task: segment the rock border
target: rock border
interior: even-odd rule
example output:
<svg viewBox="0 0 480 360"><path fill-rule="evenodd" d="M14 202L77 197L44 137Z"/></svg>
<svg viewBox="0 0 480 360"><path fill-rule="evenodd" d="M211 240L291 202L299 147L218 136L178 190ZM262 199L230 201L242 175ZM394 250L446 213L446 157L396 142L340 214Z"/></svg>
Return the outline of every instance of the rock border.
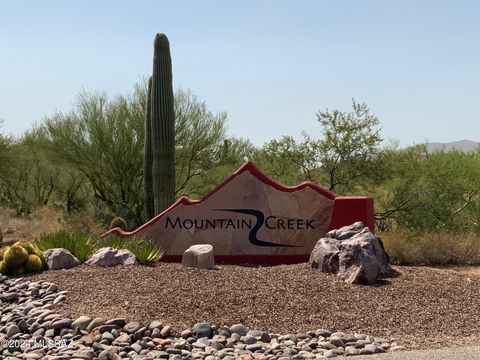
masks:
<svg viewBox="0 0 480 360"><path fill-rule="evenodd" d="M176 335L171 326L156 320L147 325L143 325L135 321L128 322L123 318L105 319L82 316L74 320L56 313L53 306L63 303L67 297L67 291L59 291L57 285L44 281L31 282L23 278L10 278L0 275L0 307L1 311L0 326L0 357L11 360L24 359L44 359L49 360L72 359L144 359L148 360L159 359L178 360L185 359L226 360L243 359L270 360L295 360L329 358L344 355L362 355L401 350L405 349L386 339L377 338L364 334L348 334L320 329L301 334L279 335L257 330L251 330L242 324L236 324L229 327L219 327L205 323L200 323Z"/></svg>

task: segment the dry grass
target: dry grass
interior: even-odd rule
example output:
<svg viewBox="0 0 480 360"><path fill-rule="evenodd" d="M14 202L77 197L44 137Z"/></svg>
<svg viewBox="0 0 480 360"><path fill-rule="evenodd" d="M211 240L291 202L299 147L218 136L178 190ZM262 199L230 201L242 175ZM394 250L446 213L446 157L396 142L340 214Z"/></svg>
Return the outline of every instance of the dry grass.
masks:
<svg viewBox="0 0 480 360"><path fill-rule="evenodd" d="M480 265L480 236L473 234L423 233L419 233L402 229L396 229L389 232L379 234L383 241L386 249L392 259L392 263L403 265L425 265L434 266L457 265Z"/></svg>
<svg viewBox="0 0 480 360"><path fill-rule="evenodd" d="M21 239L32 240L43 234L49 234L64 230L71 232L79 232L87 234L96 235L101 234L104 230L95 219L93 210L86 210L82 212L71 215L65 215L62 210L49 206L42 206L34 209L31 214L19 217L15 216L15 211L11 209L0 207L0 228L3 233L3 242L9 242L16 241Z"/></svg>
<svg viewBox="0 0 480 360"><path fill-rule="evenodd" d="M45 207L47 206L34 209L30 215L18 217L15 216L15 212L10 209L4 208L0 208L0 228L3 230L4 242L13 241L23 239L32 240L37 236L43 233L54 233L64 228L62 212L52 207Z"/></svg>

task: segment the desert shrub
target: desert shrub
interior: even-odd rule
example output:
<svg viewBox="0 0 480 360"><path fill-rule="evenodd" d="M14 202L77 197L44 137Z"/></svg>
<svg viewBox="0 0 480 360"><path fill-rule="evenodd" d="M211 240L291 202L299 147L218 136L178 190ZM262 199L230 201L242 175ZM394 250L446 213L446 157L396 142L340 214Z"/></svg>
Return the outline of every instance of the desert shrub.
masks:
<svg viewBox="0 0 480 360"><path fill-rule="evenodd" d="M453 233L417 232L410 230L397 228L389 232L379 234L390 257L393 264L402 265L427 265L431 266L458 265L476 265L480 264L480 237L472 233Z"/></svg>
<svg viewBox="0 0 480 360"><path fill-rule="evenodd" d="M74 255L77 259L83 262L89 258L93 252L94 247L94 243L89 236L81 233L70 234L63 230L62 230L53 234L42 234L34 243L43 251L54 248L64 248Z"/></svg>
<svg viewBox="0 0 480 360"><path fill-rule="evenodd" d="M104 247L111 247L117 249L127 249L134 253L137 259L140 264L149 264L160 260L164 253L162 249L158 245L155 241L139 237L136 237L125 239L118 236L108 236L97 241L96 246L95 244L96 249Z"/></svg>

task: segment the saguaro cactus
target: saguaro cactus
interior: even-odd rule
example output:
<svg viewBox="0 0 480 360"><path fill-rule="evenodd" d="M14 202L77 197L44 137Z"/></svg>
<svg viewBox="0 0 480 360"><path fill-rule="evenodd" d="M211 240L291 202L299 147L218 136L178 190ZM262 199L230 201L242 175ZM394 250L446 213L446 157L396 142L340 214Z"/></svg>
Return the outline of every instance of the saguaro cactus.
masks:
<svg viewBox="0 0 480 360"><path fill-rule="evenodd" d="M144 163L144 200L146 220L149 220L155 216L153 181L153 176L152 172L153 166L152 132L151 107L152 81L152 77L151 76L148 83L145 125L145 140Z"/></svg>
<svg viewBox="0 0 480 360"><path fill-rule="evenodd" d="M157 34L154 43L154 52L151 97L151 121L153 157L153 164L152 169L155 213L159 214L173 203L175 199L175 135L174 102L172 78L172 67L169 42L165 34Z"/></svg>

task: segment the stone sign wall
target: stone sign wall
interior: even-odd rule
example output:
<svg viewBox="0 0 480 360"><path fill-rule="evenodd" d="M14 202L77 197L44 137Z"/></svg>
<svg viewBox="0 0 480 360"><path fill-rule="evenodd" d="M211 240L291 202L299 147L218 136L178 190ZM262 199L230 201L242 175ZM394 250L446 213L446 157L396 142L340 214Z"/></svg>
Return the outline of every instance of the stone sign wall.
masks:
<svg viewBox="0 0 480 360"><path fill-rule="evenodd" d="M180 261L183 253L189 246L196 244L212 244L217 262L264 263L287 263L307 261L310 253L318 240L329 230L358 221L362 221L373 230L373 199L368 197L340 197L311 182L305 182L297 186L289 187L276 182L265 175L251 162L247 162L222 183L200 200L192 200L184 196L168 209L132 232L125 232L118 228L113 229L103 235L115 234L125 237L141 236L155 240L165 252L164 261Z"/></svg>

